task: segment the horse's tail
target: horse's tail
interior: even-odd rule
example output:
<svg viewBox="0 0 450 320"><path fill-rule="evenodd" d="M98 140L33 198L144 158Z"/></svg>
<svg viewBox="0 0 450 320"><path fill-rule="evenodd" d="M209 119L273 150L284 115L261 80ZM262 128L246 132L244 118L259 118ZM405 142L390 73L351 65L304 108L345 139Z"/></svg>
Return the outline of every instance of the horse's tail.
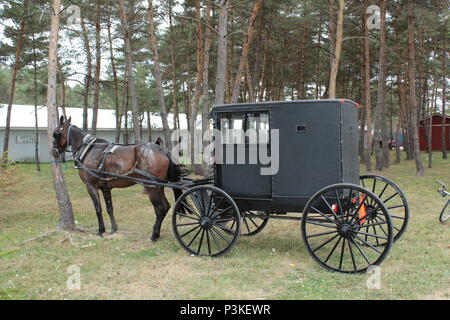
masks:
<svg viewBox="0 0 450 320"><path fill-rule="evenodd" d="M185 176L191 173L184 165L180 164L175 164L171 158L168 154L169 162L168 173L167 175L169 182L176 182L180 181L181 177ZM175 197L175 201L179 200L178 199L182 194L182 190L180 189L173 188L174 195Z"/></svg>

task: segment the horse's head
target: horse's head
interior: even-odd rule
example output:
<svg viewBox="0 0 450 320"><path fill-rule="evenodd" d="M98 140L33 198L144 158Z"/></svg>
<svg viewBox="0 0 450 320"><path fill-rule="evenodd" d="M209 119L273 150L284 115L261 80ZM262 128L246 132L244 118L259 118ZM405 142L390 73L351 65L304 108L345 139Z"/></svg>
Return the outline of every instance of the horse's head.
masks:
<svg viewBox="0 0 450 320"><path fill-rule="evenodd" d="M69 137L68 137L71 124L71 116L70 118L66 120L63 115L60 118L59 124L57 128L55 128L53 135L53 149L52 151L55 158L58 158L61 154L65 152L69 144Z"/></svg>

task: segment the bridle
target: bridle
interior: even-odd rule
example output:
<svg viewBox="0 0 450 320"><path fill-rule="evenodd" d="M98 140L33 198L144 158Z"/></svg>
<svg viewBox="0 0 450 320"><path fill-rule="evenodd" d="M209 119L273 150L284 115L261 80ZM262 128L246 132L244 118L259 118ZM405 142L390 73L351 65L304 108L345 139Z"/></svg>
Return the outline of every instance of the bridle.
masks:
<svg viewBox="0 0 450 320"><path fill-rule="evenodd" d="M70 135L73 125L70 124L67 131L66 144L66 146L63 151L60 152L59 149L59 142L60 138L63 133L61 129L59 127L57 128L56 129L53 135L54 140L53 147L57 154L61 154L67 152L73 152L73 150L68 150L69 146L71 146L70 139Z"/></svg>

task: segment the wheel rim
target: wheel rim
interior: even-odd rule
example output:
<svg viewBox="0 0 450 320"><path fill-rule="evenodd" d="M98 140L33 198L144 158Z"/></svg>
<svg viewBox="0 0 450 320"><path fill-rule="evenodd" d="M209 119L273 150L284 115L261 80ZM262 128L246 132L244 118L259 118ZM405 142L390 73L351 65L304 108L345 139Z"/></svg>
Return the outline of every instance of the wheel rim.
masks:
<svg viewBox="0 0 450 320"><path fill-rule="evenodd" d="M261 217L261 213L257 214L259 213L252 211L246 211L242 213L243 218L243 222L241 228L241 236L247 236L247 237L256 235L264 229L268 222L269 218L267 217Z"/></svg>
<svg viewBox="0 0 450 320"><path fill-rule="evenodd" d="M227 252L235 245L240 233L241 221L238 207L230 196L223 191L215 187L209 186L199 186L188 190L178 199L175 205L172 220L172 227L177 240L183 248L193 255L208 256L216 257L222 255Z"/></svg>
<svg viewBox="0 0 450 320"><path fill-rule="evenodd" d="M398 240L406 230L409 219L409 208L407 200L400 188L392 181L384 177L376 175L365 175L360 177L361 185L376 195L386 206L392 219L394 234L394 241ZM380 219L374 218L375 222Z"/></svg>
<svg viewBox="0 0 450 320"><path fill-rule="evenodd" d="M356 185L347 185L339 184L322 189L308 201L301 221L302 236L309 252L320 265L330 270L347 273L358 273L366 271L368 267L380 264L388 254L393 240L393 232L391 219L386 208L376 195L365 189ZM376 213L380 222L374 222L368 218L370 214ZM374 203L373 209L369 207L368 203ZM384 245L380 246L383 240Z"/></svg>

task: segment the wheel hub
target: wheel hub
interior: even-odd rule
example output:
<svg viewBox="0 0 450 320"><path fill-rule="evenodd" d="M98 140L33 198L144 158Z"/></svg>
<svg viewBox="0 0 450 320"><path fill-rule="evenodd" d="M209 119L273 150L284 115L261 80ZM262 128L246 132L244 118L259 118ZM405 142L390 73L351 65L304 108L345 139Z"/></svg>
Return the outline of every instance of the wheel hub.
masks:
<svg viewBox="0 0 450 320"><path fill-rule="evenodd" d="M350 224L344 223L338 227L338 231L339 235L347 239L348 239L354 236L353 228Z"/></svg>
<svg viewBox="0 0 450 320"><path fill-rule="evenodd" d="M204 229L208 229L208 230L212 227L212 223L211 219L207 217L203 217L200 222L201 227Z"/></svg>
<svg viewBox="0 0 450 320"><path fill-rule="evenodd" d="M372 205L367 205L366 208L366 214L368 219L370 220L374 220L377 216L377 212L376 208Z"/></svg>

